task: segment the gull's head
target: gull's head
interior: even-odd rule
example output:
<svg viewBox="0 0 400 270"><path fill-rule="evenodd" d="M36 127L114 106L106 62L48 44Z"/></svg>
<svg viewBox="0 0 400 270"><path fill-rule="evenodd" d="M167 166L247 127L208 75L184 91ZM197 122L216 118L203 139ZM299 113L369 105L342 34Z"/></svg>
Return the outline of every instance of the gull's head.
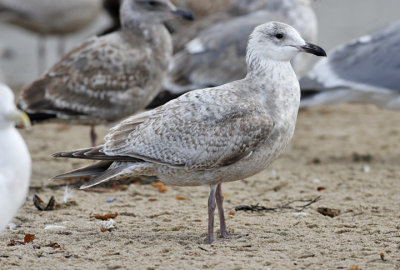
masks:
<svg viewBox="0 0 400 270"><path fill-rule="evenodd" d="M269 22L264 24L257 26L251 34L249 39L247 55L248 61L254 57L268 59L278 61L289 61L300 52L310 53L319 56L326 56L326 52L322 48L310 43L307 43L294 28L286 24L278 22Z"/></svg>
<svg viewBox="0 0 400 270"><path fill-rule="evenodd" d="M130 21L129 20L133 19L139 22L152 23L159 23L173 18L178 17L188 20L194 20L193 14L188 11L177 8L170 0L123 0L120 10L122 24L124 24L124 20Z"/></svg>
<svg viewBox="0 0 400 270"><path fill-rule="evenodd" d="M22 125L27 128L31 127L30 126L30 122L28 116L23 112L17 109L14 102L14 95L11 89L7 86L1 83L0 84L0 128L8 127L14 125Z"/></svg>

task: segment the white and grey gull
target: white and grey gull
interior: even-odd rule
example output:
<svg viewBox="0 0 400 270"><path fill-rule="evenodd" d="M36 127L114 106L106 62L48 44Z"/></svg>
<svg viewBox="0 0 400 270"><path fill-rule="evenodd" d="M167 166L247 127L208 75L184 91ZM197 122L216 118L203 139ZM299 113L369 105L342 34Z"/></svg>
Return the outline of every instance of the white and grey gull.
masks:
<svg viewBox="0 0 400 270"><path fill-rule="evenodd" d="M332 51L329 58L319 61L309 73L300 80L300 84L302 92L301 107L310 107L320 105L329 105L349 102L354 103L368 103L373 104L379 107L394 110L400 110L400 21L397 21L369 35L364 36L347 44L343 45Z"/></svg>
<svg viewBox="0 0 400 270"><path fill-rule="evenodd" d="M191 91L155 109L130 117L111 129L105 139L105 144L96 147L67 152L55 153L54 157L76 158L98 160L99 162L84 168L54 177L58 179L92 175L92 179L80 188L87 188L105 181L138 176L157 176L164 184L183 186L209 185L211 190L208 202L208 214L209 218L207 242L211 243L213 239L214 212L217 205L220 219L220 232L223 238L230 235L226 228L223 207L221 183L240 180L260 172L279 156L291 139L294 132L300 100L300 90L298 80L289 61L299 52L302 51L321 56L326 55L322 48L305 42L293 27L279 22L269 22L255 28L249 39L247 53L248 74L245 78L217 87Z"/></svg>
<svg viewBox="0 0 400 270"><path fill-rule="evenodd" d="M22 137L14 126L17 124L22 124L27 128L29 125L29 119L26 114L16 108L14 101L14 95L11 89L3 83L0 83L0 205L1 209L0 214L0 233L4 230L7 225L15 215L20 207L25 201L29 186L31 171L31 158L27 147Z"/></svg>
<svg viewBox="0 0 400 270"><path fill-rule="evenodd" d="M122 29L104 36L91 38L69 52L44 75L24 89L19 100L19 106L28 113L33 123L46 120L61 121L74 124L92 125L91 136L93 145L96 138L93 125L111 123L122 119L144 108L156 95L160 90L172 53L171 37L162 22L177 16L192 19L190 12L179 9L168 0L124 0L120 8Z"/></svg>

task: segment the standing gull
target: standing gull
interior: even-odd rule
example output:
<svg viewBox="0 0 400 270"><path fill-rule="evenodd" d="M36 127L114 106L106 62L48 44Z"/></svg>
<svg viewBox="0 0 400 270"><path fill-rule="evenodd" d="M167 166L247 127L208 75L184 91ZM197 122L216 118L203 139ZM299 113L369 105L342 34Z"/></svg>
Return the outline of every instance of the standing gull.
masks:
<svg viewBox="0 0 400 270"><path fill-rule="evenodd" d="M31 170L31 159L26 144L21 136L15 128L15 124L23 124L29 127L29 119L26 114L18 110L14 103L14 96L10 88L0 82L0 205L1 209L0 214L0 232L2 232L6 226L16 214L19 208L25 200L29 185Z"/></svg>
<svg viewBox="0 0 400 270"><path fill-rule="evenodd" d="M101 10L101 0L0 0L0 21L5 21L19 26L42 35L56 35L60 36L80 31L94 21ZM42 37L39 41L39 72L42 73L45 65L45 44ZM59 40L59 54L64 53L64 44L62 40Z"/></svg>
<svg viewBox="0 0 400 270"><path fill-rule="evenodd" d="M305 77L301 78L300 82L302 93L302 99L301 106L304 107L351 102L371 103L383 108L395 110L400 110L400 21L398 21L370 35L362 37L357 40L342 46L333 51L330 58L318 62L311 71Z"/></svg>
<svg viewBox="0 0 400 270"><path fill-rule="evenodd" d="M247 52L248 73L244 79L236 81L217 87L192 91L153 110L130 117L111 129L105 140L105 144L92 148L54 154L55 157L66 157L99 160L96 164L65 174L54 177L58 179L90 175L94 176L83 188L87 188L105 181L144 175L157 177L166 184L182 186L210 185L211 190L208 202L209 220L207 242L212 243L213 237L214 212L217 205L220 219L220 230L222 237L229 237L225 224L221 183L240 180L260 172L279 156L291 139L295 128L300 99L300 90L297 78L289 62L300 50L321 56L326 55L323 49L305 42L294 28L283 23L271 22L256 27L250 37Z"/></svg>
<svg viewBox="0 0 400 270"><path fill-rule="evenodd" d="M20 107L29 114L33 122L52 119L77 124L92 125L91 136L93 145L96 139L93 125L115 122L144 108L155 96L159 92L172 52L171 38L162 22L178 15L191 20L191 13L176 8L169 0L124 0L120 10L121 16L122 30L100 37L91 38L78 47L69 52L42 77L24 89L19 102Z"/></svg>
<svg viewBox="0 0 400 270"><path fill-rule="evenodd" d="M170 65L170 71L164 84L164 88L159 94L149 107L152 108L180 95L190 90L207 87L216 86L235 80L242 78L246 75L246 52L247 38L256 26L270 20L274 20L284 22L290 24L298 30L302 37L312 42L315 42L317 33L317 24L316 17L310 5L309 1L301 0L262 0L253 1L254 8L258 7L259 11L224 21L200 32L197 37L188 43L185 49L174 55ZM301 74L307 65L307 60L309 60L306 55L302 54L293 59L292 63L297 74Z"/></svg>

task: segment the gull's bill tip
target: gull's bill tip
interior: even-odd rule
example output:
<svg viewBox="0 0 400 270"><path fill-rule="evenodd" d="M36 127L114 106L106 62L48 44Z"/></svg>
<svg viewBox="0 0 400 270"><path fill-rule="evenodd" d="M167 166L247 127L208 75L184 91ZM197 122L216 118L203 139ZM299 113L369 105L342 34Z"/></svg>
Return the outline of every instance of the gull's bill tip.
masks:
<svg viewBox="0 0 400 270"><path fill-rule="evenodd" d="M20 110L16 109L15 110L5 115L5 118L16 123L18 125L24 125L22 126L26 129L30 129L31 125L30 119L26 113Z"/></svg>
<svg viewBox="0 0 400 270"><path fill-rule="evenodd" d="M299 47L300 50L304 52L313 54L317 56L319 56L326 57L327 55L324 49L314 44L305 42L307 43L306 44L302 46Z"/></svg>

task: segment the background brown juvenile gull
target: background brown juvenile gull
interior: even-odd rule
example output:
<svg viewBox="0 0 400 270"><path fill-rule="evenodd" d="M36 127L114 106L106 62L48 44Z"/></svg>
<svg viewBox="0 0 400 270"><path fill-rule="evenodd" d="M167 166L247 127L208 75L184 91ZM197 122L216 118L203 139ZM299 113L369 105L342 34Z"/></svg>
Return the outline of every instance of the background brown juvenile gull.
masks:
<svg viewBox="0 0 400 270"><path fill-rule="evenodd" d="M246 63L245 59L247 42L247 38L253 29L258 25L272 20L287 23L295 27L304 38L311 42L315 42L317 37L317 20L308 0L248 0L235 3L236 10L246 11L259 10L246 15L240 16L221 22L202 31L192 40L186 46L183 50L175 54L170 65L170 70L163 89L149 107L155 107L190 90L207 87L217 86L235 80L243 78L246 74ZM310 59L308 55L301 54L295 57L292 62L294 69L298 75L304 72ZM240 6L246 6L247 10Z"/></svg>
<svg viewBox="0 0 400 270"><path fill-rule="evenodd" d="M104 145L92 148L54 154L55 157L66 157L99 160L99 162L81 169L55 177L57 179L92 175L94 176L83 188L90 187L105 181L137 176L156 176L166 184L184 186L210 185L211 190L208 202L209 220L207 242L211 243L213 239L214 212L217 205L220 219L220 230L222 237L230 237L225 224L221 183L243 179L259 172L264 169L279 156L291 139L294 132L300 100L300 90L296 75L289 61L301 50L321 56L327 55L322 49L304 41L295 29L288 25L276 21L257 26L250 37L247 53L248 74L244 79L213 88L209 88L192 91L158 108L129 118L110 130Z"/></svg>
<svg viewBox="0 0 400 270"><path fill-rule="evenodd" d="M162 22L175 16L182 16L190 19L190 13L178 9L167 0L148 1L138 0L125 0L121 8L121 14L122 30L100 37L93 37L68 53L43 76L24 89L19 102L20 108L29 113L33 122L51 119L76 124L92 125L91 139L93 145L96 138L93 127L98 124L113 122L132 114L144 108L154 97L160 89L172 52L171 38Z"/></svg>

